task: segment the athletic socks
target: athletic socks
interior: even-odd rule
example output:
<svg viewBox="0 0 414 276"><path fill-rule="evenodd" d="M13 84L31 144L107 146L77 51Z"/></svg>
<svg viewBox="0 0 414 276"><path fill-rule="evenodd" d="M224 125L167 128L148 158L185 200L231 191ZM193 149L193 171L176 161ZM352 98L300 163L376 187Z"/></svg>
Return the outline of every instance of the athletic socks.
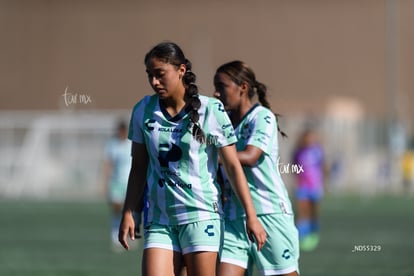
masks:
<svg viewBox="0 0 414 276"><path fill-rule="evenodd" d="M297 226L296 224L299 234L299 239L301 240L311 233L311 224L309 219L301 219L297 222Z"/></svg>
<svg viewBox="0 0 414 276"><path fill-rule="evenodd" d="M300 246L301 250L306 251L312 251L316 248L319 243L319 233L320 225L319 220L315 220L303 219L304 220L299 220L297 223L297 227L299 234Z"/></svg>
<svg viewBox="0 0 414 276"><path fill-rule="evenodd" d="M320 228L320 224L319 220L311 220L310 225L310 231L313 233L319 233Z"/></svg>

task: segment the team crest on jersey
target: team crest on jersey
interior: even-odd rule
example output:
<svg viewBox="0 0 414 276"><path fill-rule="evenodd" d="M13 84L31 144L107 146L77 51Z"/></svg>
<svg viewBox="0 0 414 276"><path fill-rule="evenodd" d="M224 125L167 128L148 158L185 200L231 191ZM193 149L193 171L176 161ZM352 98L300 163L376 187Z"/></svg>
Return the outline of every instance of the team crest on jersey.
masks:
<svg viewBox="0 0 414 276"><path fill-rule="evenodd" d="M251 136L252 132L252 131L249 124L246 124L241 128L240 135L241 138L246 140L247 139Z"/></svg>

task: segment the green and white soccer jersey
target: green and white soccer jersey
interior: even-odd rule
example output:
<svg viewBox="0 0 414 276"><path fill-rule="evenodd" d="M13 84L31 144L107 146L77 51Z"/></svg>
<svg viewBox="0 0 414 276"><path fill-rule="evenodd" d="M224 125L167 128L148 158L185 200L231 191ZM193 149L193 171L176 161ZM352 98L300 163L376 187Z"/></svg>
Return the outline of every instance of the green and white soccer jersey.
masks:
<svg viewBox="0 0 414 276"><path fill-rule="evenodd" d="M129 138L136 143L145 144L149 155L149 164L147 174L147 182L148 186L147 197L149 205L148 216L148 222L164 225L179 225L204 220L219 219L222 212L221 208L218 183L216 181L218 149L236 142L234 130L221 102L213 98L200 96L201 106L198 112L200 116L199 123L206 135L206 143L198 143L192 135L192 126L189 115L189 109L185 110L173 117L169 116L157 95L145 97L134 107L130 123Z"/></svg>
<svg viewBox="0 0 414 276"><path fill-rule="evenodd" d="M106 159L110 160L112 164L112 173L110 179L110 183L108 193L109 200L112 202L122 203L124 201L127 188L128 178L129 173L131 166L131 158L130 154L131 148L131 142L125 138L125 140L115 139L115 138L110 140L106 146L105 153Z"/></svg>
<svg viewBox="0 0 414 276"><path fill-rule="evenodd" d="M278 213L293 214L292 209L286 188L277 167L278 149L278 135L276 117L269 109L259 105L255 105L244 117L235 129L237 140L236 146L238 151L244 150L247 145L252 145L261 149L263 153L255 165L251 167L247 166L243 166L257 214L274 214ZM226 180L226 195L228 199L224 208L226 219L232 220L244 216L244 210L231 189L229 184Z"/></svg>

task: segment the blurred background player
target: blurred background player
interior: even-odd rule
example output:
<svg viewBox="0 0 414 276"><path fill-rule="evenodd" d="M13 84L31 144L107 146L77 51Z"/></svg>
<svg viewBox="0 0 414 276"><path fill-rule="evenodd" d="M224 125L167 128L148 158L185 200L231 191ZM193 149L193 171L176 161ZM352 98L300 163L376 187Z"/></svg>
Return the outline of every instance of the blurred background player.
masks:
<svg viewBox="0 0 414 276"><path fill-rule="evenodd" d="M294 153L293 162L304 170L296 175L296 191L297 213L297 218L296 225L298 229L301 249L305 251L310 251L315 249L319 242L319 232L320 226L319 209L319 205L324 193L324 152L317 138L316 132L310 128L306 128L299 138L298 144Z"/></svg>
<svg viewBox="0 0 414 276"><path fill-rule="evenodd" d="M131 167L131 143L129 139L127 139L128 133L127 124L123 121L119 121L117 125L115 135L107 142L105 150L104 171L104 175L107 198L108 200L111 213L111 231L110 235L112 248L117 251L117 249L122 249L118 241L118 231L121 218L121 213L126 193L127 186L130 167Z"/></svg>

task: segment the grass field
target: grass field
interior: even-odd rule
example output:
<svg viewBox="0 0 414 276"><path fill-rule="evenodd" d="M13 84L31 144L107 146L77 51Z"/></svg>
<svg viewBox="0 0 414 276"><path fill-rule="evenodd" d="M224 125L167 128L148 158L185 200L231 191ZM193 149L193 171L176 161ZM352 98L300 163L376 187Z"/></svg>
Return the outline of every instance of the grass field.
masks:
<svg viewBox="0 0 414 276"><path fill-rule="evenodd" d="M114 253L109 249L108 209L105 202L60 202L8 201L2 200L0 204L0 275L8 276L17 275L43 276L54 275L86 275L90 276L121 275L140 275L140 249L123 253ZM409 197L381 197L365 199L358 197L327 197L322 206L322 229L320 246L311 253L301 253L300 263L301 275L414 275L414 239L412 235L414 228L414 199ZM376 246L377 251L352 252L355 247L361 245Z"/></svg>

